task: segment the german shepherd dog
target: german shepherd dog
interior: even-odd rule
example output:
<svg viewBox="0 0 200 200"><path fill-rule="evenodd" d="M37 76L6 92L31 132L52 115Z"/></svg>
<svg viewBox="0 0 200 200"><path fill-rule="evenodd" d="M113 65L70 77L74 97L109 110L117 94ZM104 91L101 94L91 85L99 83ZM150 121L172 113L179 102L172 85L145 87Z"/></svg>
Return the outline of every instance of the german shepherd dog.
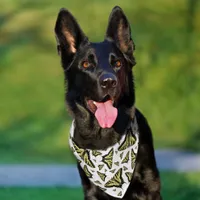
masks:
<svg viewBox="0 0 200 200"><path fill-rule="evenodd" d="M77 164L82 183L85 200L112 200L116 199L131 200L161 200L159 172L156 165L151 129L142 113L135 106L135 98L134 81L132 72L132 68L136 63L133 55L135 48L131 35L131 29L128 21L124 13L120 7L115 6L110 15L104 41L97 43L90 42L71 13L64 8L59 11L55 27L55 31L57 42L57 49L61 58L62 66L64 70L66 89L66 101L68 108L74 119L70 134L71 148L77 159Z"/></svg>

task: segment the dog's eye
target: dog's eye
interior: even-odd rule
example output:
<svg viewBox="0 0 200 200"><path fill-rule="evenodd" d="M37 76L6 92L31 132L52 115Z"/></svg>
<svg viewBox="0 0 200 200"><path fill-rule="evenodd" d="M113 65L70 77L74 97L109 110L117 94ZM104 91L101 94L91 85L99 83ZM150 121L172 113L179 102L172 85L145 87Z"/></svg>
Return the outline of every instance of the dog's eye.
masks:
<svg viewBox="0 0 200 200"><path fill-rule="evenodd" d="M87 61L83 61L82 65L84 68L88 68L89 66L89 62Z"/></svg>
<svg viewBox="0 0 200 200"><path fill-rule="evenodd" d="M114 65L115 65L116 68L120 68L122 65L121 61L119 60L117 60Z"/></svg>

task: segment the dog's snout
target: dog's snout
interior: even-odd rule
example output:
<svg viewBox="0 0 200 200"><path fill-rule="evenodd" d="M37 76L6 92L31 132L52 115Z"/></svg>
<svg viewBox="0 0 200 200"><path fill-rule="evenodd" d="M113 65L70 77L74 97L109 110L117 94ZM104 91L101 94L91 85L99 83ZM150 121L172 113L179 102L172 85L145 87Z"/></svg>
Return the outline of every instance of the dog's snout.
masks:
<svg viewBox="0 0 200 200"><path fill-rule="evenodd" d="M116 76L110 73L109 74L105 74L101 75L100 80L100 84L102 88L106 89L115 88L117 85L117 80Z"/></svg>

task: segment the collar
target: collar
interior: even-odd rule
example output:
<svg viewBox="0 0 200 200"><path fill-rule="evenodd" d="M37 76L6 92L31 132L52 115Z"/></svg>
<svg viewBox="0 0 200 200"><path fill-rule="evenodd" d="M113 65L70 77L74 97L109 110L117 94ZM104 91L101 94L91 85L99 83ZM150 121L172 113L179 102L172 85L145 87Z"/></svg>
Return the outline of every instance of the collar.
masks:
<svg viewBox="0 0 200 200"><path fill-rule="evenodd" d="M129 186L134 172L135 166L135 162L138 151L139 141L139 134L137 122L135 116L134 119L131 123L130 129L127 129L127 133L123 135L119 142L118 142L104 150L98 150L84 149L79 147L73 140L74 130L75 126L75 122L73 120L70 131L69 145L80 165L91 182L97 186L106 193L116 198L123 198Z"/></svg>

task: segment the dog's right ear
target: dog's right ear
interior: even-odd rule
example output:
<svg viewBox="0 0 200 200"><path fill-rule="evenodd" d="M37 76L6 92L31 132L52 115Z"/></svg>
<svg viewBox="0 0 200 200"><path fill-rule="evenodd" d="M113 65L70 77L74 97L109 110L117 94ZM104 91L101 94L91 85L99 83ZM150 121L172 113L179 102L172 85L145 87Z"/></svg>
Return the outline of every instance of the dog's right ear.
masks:
<svg viewBox="0 0 200 200"><path fill-rule="evenodd" d="M68 65L63 67L65 68L69 67L71 62L72 62L74 56L79 48L81 44L88 41L87 37L86 37L75 19L69 11L63 8L62 8L58 14L57 20L55 26L55 31L57 43L57 48L59 55L61 55L63 62L64 60L64 65Z"/></svg>
<svg viewBox="0 0 200 200"><path fill-rule="evenodd" d="M135 60L133 56L133 52L135 48L135 46L131 37L131 28L126 16L121 8L117 6L115 6L112 11L109 18L109 21L106 33L106 39L108 39L114 41L117 46L125 56L127 59L131 64L131 65L135 65Z"/></svg>

